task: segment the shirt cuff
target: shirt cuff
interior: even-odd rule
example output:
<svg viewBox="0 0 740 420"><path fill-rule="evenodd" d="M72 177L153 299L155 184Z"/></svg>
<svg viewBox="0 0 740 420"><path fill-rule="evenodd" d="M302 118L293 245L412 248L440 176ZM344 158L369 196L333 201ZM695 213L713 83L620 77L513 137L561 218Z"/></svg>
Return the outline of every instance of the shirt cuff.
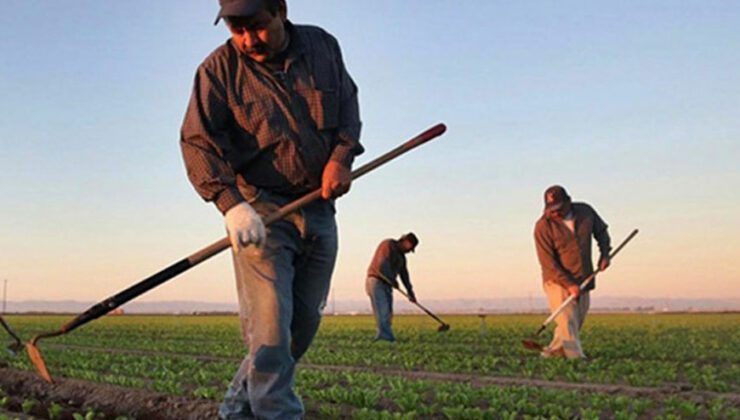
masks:
<svg viewBox="0 0 740 420"><path fill-rule="evenodd" d="M351 168L354 161L355 155L353 151L352 147L342 144L338 144L334 149L331 155L330 160L335 161L341 164L347 168Z"/></svg>
<svg viewBox="0 0 740 420"><path fill-rule="evenodd" d="M219 193L214 202L223 215L229 210L229 209L245 200L240 193L237 188L233 187L225 189Z"/></svg>

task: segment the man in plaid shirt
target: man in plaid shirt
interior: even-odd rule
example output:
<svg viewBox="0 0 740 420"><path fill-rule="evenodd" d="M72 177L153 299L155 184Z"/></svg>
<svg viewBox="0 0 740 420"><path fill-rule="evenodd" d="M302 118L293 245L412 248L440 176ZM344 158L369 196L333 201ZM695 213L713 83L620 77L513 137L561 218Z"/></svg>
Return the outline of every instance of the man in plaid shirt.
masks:
<svg viewBox="0 0 740 420"><path fill-rule="evenodd" d="M360 126L357 88L345 68L337 40L319 27L292 24L288 19L285 0L221 0L217 21L224 19L232 37L207 57L197 70L193 91L182 127L180 143L189 179L203 199L214 203L223 215L232 246L243 337L249 350L231 384L218 414L222 418L300 418L303 414L302 402L293 390L296 361L305 353L319 326L322 309L326 301L338 246L333 199L349 191L353 160L364 150L359 142ZM266 229L261 218L291 201L320 187L323 198Z"/></svg>
<svg viewBox="0 0 740 420"><path fill-rule="evenodd" d="M592 238L596 240L600 251L598 266L601 271L605 270L610 264L609 254L611 249L611 243L607 224L591 206L585 203L573 202L564 188L559 185L553 185L544 192L545 208L543 214L536 223L534 233L535 245L542 272L543 285L551 311L555 311L571 294L578 298L555 319L557 325L551 342L542 353L543 357L585 358L580 339L580 331L584 323L590 304L590 292L595 286L595 279L582 292L579 285L594 272L592 260Z"/></svg>

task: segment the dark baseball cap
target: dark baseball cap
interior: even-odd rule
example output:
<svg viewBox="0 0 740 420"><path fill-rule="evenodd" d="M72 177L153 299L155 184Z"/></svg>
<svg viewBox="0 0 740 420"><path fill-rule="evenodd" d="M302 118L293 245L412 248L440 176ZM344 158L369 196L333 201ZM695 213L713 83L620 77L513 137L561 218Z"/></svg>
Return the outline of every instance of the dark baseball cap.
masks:
<svg viewBox="0 0 740 420"><path fill-rule="evenodd" d="M417 245L418 245L419 241L417 237L412 231L401 236L400 241L407 240L412 244L411 252L414 252Z"/></svg>
<svg viewBox="0 0 740 420"><path fill-rule="evenodd" d="M265 5L265 0L219 0L220 10L214 23L214 25L218 24L219 20L224 17L231 16L249 17L261 11Z"/></svg>
<svg viewBox="0 0 740 420"><path fill-rule="evenodd" d="M563 205L571 200L565 189L559 185L554 185L548 188L547 188L544 194L545 206L545 210L556 210L560 209Z"/></svg>

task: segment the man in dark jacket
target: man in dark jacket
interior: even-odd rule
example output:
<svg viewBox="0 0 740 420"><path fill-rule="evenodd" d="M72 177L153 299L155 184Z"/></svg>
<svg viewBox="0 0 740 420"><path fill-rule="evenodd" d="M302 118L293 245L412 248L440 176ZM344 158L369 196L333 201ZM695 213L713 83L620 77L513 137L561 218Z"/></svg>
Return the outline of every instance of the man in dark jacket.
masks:
<svg viewBox="0 0 740 420"><path fill-rule="evenodd" d="M229 419L258 418L298 419L304 415L303 405L293 389L296 362L306 352L318 329L335 262L338 245L333 200L350 189L352 160L364 150L359 142L360 125L356 87L344 65L337 39L319 27L293 24L287 19L286 0L221 0L217 21L223 18L232 37L211 53L197 69L192 95L182 127L180 143L190 181L204 200L213 202L223 216L232 245L242 332L248 351L227 392L218 416ZM322 199L265 228L261 218L291 201L320 187Z"/></svg>
<svg viewBox="0 0 740 420"><path fill-rule="evenodd" d="M600 252L599 267L602 271L609 266L610 239L606 224L590 205L583 203L573 203L563 186L556 185L548 188L545 192L545 211L536 224L534 233L537 255L542 269L543 285L551 311L555 310L572 294L578 298L556 318L557 327L552 341L542 354L545 357L556 357L579 358L584 357L579 335L590 304L589 291L595 288L595 280L588 285L584 291L580 291L579 285L594 271L591 258L591 246L592 236L597 241Z"/></svg>
<svg viewBox="0 0 740 420"><path fill-rule="evenodd" d="M376 320L377 334L375 340L396 341L392 329L391 324L393 312L393 288L400 288L396 277L400 276L411 302L417 302L411 283L406 265L406 254L414 251L419 241L414 233L407 233L397 240L389 239L383 240L377 248L372 261L367 271L366 286L366 291L370 298Z"/></svg>

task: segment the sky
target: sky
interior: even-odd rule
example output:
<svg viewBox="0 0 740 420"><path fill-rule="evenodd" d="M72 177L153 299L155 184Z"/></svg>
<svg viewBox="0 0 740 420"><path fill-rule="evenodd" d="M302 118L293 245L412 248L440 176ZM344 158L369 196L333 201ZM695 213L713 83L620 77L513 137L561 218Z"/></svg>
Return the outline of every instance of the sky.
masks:
<svg viewBox="0 0 740 420"><path fill-rule="evenodd" d="M373 251L380 241L413 230L421 242L407 261L418 299L540 297L541 280L532 237L534 223L542 213L542 192L551 184L563 184L575 201L590 202L608 223L614 245L637 227L641 232L601 277L595 295L673 298L740 298L740 117L740 3L727 1L470 1L411 0L399 1L287 0L291 21L321 26L339 38L346 65L359 88L365 153L355 161L361 165L440 121L448 126L447 134L360 179L337 204L341 244L331 292L335 300L365 299L364 278ZM224 25L212 26L218 8L216 0L160 0L35 2L3 0L0 10L0 280L8 280L8 300L101 300L225 236L222 215L197 195L186 177L179 146L179 132L197 65L229 36ZM224 252L139 298L143 301L171 300L236 301L230 255Z"/></svg>

